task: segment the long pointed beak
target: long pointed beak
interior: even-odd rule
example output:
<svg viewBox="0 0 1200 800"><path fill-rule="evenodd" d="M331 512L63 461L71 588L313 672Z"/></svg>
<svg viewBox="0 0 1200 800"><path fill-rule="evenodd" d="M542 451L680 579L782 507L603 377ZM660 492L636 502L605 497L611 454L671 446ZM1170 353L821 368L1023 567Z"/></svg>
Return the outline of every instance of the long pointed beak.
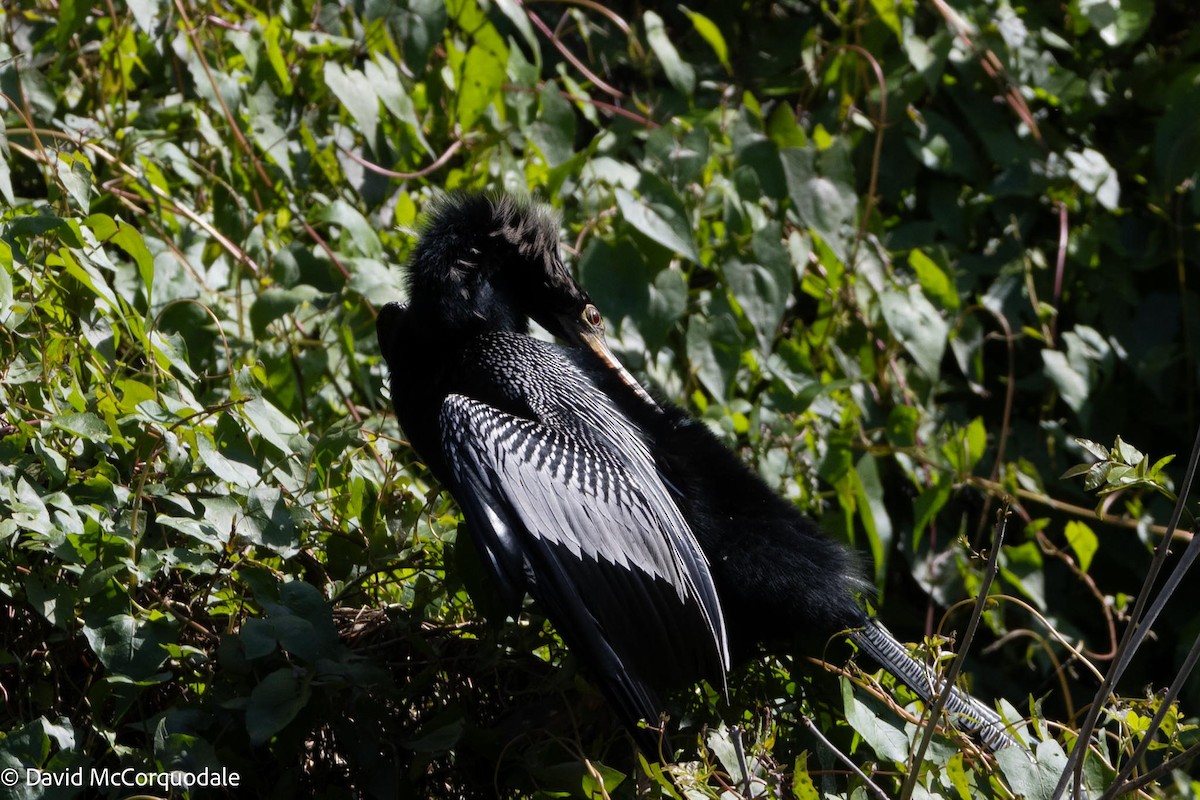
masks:
<svg viewBox="0 0 1200 800"><path fill-rule="evenodd" d="M577 336L581 343L585 345L595 353L610 369L614 370L620 379L648 404L656 410L661 410L660 406L618 360L608 346L606 339L602 333L578 331Z"/></svg>

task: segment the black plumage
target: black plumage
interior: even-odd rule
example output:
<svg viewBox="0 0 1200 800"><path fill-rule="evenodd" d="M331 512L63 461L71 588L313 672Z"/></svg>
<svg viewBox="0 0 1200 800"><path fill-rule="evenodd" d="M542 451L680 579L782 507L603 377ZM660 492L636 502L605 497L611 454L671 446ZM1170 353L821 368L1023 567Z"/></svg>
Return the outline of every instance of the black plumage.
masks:
<svg viewBox="0 0 1200 800"><path fill-rule="evenodd" d="M851 554L763 482L702 424L670 404L655 401L619 364L605 345L600 315L561 262L553 217L512 199L458 194L437 204L408 266L408 305L389 304L380 311L377 334L390 371L392 402L411 444L458 501L501 596L514 613L526 591L539 603L566 642L589 664L601 687L627 721L658 720L662 691L704 678L721 687L730 662L766 645L802 643L817 647L837 632L847 630L860 647L927 699L941 686L939 679L862 610L855 597L867 589ZM996 749L1013 743L997 713L952 687L947 707L953 721ZM569 345L554 345L527 336L530 317Z"/></svg>

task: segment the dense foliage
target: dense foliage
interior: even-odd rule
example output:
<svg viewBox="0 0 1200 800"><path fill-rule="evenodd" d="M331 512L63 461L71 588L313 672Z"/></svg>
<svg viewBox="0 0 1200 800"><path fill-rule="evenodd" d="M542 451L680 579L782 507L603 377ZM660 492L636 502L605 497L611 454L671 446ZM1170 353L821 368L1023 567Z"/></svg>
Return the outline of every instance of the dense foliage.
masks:
<svg viewBox="0 0 1200 800"><path fill-rule="evenodd" d="M207 4L184 0L14 0L0 12L0 642L0 767L21 771L12 797L87 795L86 788L26 786L26 769L235 770L245 796L736 796L750 788L773 796L1049 797L1164 530L1173 488L1197 424L1200 227L1200 33L1190 0L848 0L642 5L506 0L382 0ZM527 192L560 210L567 249L628 366L712 425L780 490L861 552L883 620L905 639L961 651L972 606L983 610L964 665L973 692L1001 698L1038 760L1009 751L994 759L947 732L914 760L921 706L887 679L842 667L845 645L831 642L827 664L781 653L737 668L728 704L705 685L680 694L668 724L679 765L638 760L586 678L533 607L516 624L495 620L453 504L414 458L390 414L373 322L376 307L404 295L400 269L429 199L456 187ZM1133 777L1194 745L1200 681L1190 680L1153 730L1150 721L1200 631L1195 601L1168 602L1101 719L1103 737L1084 770L1091 786L1107 785L1148 731L1153 743ZM1152 796L1196 796L1187 758L1149 775ZM1014 502L1003 546L991 548L996 511Z"/></svg>

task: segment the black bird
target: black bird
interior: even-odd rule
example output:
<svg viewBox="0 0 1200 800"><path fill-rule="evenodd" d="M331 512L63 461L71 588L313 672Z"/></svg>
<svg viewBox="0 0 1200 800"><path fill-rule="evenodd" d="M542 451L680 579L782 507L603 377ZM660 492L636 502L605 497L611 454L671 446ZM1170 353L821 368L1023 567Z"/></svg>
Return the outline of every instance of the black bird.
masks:
<svg viewBox="0 0 1200 800"><path fill-rule="evenodd" d="M927 700L944 687L939 678L862 609L855 598L869 589L850 553L770 488L702 424L668 403L654 400L614 358L605 341L601 315L560 260L556 220L546 212L510 198L461 193L441 200L432 212L408 266L408 305L390 303L380 310L377 329L397 416L412 446L456 499L508 610L516 612L526 592L538 602L565 641L592 669L606 695L632 727L641 718L655 723L663 710L661 692L705 678L722 689L729 664L765 645L819 645L843 630L867 653ZM1016 744L996 712L952 686L946 707L952 721L993 749ZM550 344L527 335L531 318L569 346Z"/></svg>

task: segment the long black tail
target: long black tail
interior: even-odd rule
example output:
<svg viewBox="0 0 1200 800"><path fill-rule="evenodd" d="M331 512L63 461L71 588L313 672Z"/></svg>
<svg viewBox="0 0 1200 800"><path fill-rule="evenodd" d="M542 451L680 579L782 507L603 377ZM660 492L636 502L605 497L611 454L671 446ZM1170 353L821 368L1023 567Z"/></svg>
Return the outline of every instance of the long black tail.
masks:
<svg viewBox="0 0 1200 800"><path fill-rule="evenodd" d="M944 681L928 665L913 657L903 645L885 628L873 619L869 619L864 626L851 634L852 640L881 665L905 683L927 702L943 689ZM1007 726L998 714L978 700L954 687L950 687L950 693L945 705L946 712L955 726L975 736L992 751L1019 744L1007 730Z"/></svg>

